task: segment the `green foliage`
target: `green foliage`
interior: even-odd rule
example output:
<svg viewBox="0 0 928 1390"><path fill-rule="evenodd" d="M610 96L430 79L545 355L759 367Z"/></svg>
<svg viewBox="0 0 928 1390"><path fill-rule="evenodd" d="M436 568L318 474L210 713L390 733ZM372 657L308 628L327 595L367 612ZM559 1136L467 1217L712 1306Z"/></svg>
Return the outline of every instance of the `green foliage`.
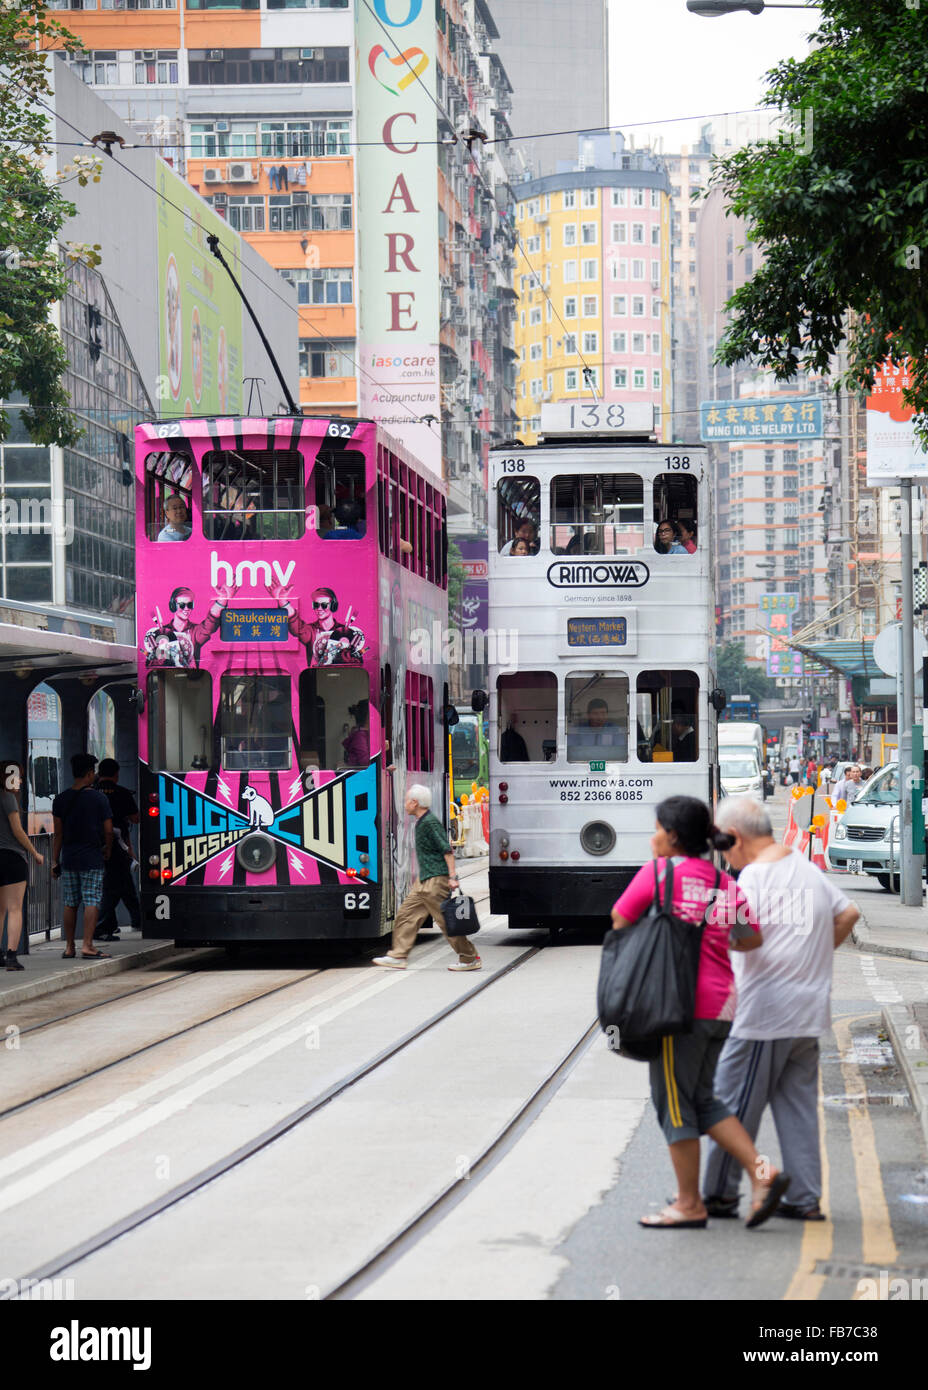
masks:
<svg viewBox="0 0 928 1390"><path fill-rule="evenodd" d="M455 622L459 616L464 583L466 575L462 555L456 543L449 538L448 545L448 586L449 608L449 621Z"/></svg>
<svg viewBox="0 0 928 1390"><path fill-rule="evenodd" d="M798 128L795 137L757 143L732 153L716 165L712 180L724 190L733 213L745 217L751 238L762 245L765 263L728 303L732 318L719 346L718 360L727 365L750 359L770 369L778 379L791 378L800 368L824 374L846 334L849 367L842 384L860 392L872 387L875 369L888 357L911 362L911 386L904 399L920 413L920 433L928 431L928 6L858 0L821 0L822 20L807 58L782 62L768 74L765 104L792 112Z"/></svg>
<svg viewBox="0 0 928 1390"><path fill-rule="evenodd" d="M730 699L733 694L747 694L757 701L778 697L778 689L774 681L767 677L763 670L747 663L742 645L737 642L728 642L716 650L717 683L724 690Z"/></svg>
<svg viewBox="0 0 928 1390"><path fill-rule="evenodd" d="M21 391L28 404L22 418L33 440L43 444L72 444L80 436L61 378L68 362L58 330L49 322L49 308L63 297L67 284L66 268L59 257L57 234L75 210L60 192L60 184L71 178L83 184L99 180L99 159L79 156L60 172L48 158L49 113L37 103L50 95L45 49L64 45L73 50L81 46L61 25L47 17L39 0L0 0L0 399ZM97 248L66 248L66 258L98 262ZM0 439L6 437L9 421L5 412L0 412Z"/></svg>

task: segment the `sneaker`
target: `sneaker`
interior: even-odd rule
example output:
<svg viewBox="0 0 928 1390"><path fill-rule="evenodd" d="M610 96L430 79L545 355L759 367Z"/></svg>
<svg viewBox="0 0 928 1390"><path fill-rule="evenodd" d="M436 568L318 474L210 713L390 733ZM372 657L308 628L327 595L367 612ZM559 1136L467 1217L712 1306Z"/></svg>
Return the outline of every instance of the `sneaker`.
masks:
<svg viewBox="0 0 928 1390"><path fill-rule="evenodd" d="M447 967L451 971L471 971L478 970L482 968L481 958L479 956L472 959L459 958L458 962Z"/></svg>
<svg viewBox="0 0 928 1390"><path fill-rule="evenodd" d="M6 954L5 963L7 971L21 971L25 968L18 959L17 953L11 950L7 950Z"/></svg>
<svg viewBox="0 0 928 1390"><path fill-rule="evenodd" d="M378 966L395 969L406 969L406 960L392 957L387 955L371 959L371 963Z"/></svg>

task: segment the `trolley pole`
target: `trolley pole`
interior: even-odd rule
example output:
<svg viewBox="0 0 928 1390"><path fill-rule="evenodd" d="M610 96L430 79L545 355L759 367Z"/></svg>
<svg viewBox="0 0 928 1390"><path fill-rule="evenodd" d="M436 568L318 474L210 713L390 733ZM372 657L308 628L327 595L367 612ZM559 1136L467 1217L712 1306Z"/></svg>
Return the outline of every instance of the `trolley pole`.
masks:
<svg viewBox="0 0 928 1390"><path fill-rule="evenodd" d="M902 507L901 564L902 592L902 619L898 630L901 649L898 668L901 672L901 702L897 702L898 749L900 780L900 903L909 906L920 906L922 902L922 875L923 855L915 853L913 841L913 799L921 785L922 769L915 766L913 759L914 693L914 616L912 527L913 523L912 482L910 478L902 478L900 483Z"/></svg>

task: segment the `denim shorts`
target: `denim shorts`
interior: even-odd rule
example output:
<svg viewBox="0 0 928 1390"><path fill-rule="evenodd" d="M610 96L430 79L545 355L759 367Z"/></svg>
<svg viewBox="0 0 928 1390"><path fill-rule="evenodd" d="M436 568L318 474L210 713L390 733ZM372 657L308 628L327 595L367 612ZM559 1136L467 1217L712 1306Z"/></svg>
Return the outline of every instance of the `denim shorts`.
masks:
<svg viewBox="0 0 928 1390"><path fill-rule="evenodd" d="M104 870L62 870L61 876L64 905L68 907L77 907L82 901L85 907L99 907L102 903Z"/></svg>

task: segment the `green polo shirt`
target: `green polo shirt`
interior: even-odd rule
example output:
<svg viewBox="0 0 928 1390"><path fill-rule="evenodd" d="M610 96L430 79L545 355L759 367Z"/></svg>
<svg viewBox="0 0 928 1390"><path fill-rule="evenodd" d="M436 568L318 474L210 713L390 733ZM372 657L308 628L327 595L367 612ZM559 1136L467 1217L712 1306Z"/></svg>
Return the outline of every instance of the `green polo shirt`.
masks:
<svg viewBox="0 0 928 1390"><path fill-rule="evenodd" d="M448 871L444 856L450 852L450 844L446 833L439 820L430 810L417 819L415 831L415 842L419 879L423 881L436 877L447 876Z"/></svg>

